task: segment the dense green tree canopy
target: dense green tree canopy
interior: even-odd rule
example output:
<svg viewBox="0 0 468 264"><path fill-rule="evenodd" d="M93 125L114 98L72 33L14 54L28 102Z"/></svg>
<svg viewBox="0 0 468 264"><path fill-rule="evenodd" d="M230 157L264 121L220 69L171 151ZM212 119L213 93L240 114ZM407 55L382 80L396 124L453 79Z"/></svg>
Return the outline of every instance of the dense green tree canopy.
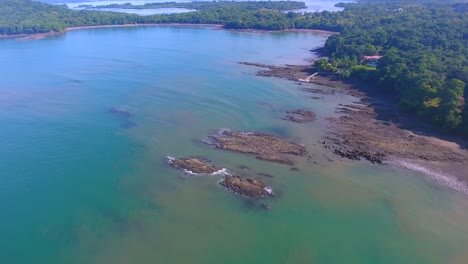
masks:
<svg viewBox="0 0 468 264"><path fill-rule="evenodd" d="M419 4L346 4L346 10L335 15L347 18L337 24L342 25L341 34L330 37L327 41L325 46L330 55L330 62L339 69L343 77L355 77L374 81L376 87L392 94L397 97L403 109L432 122L444 130L462 130L467 111L464 101L467 79L468 16L466 12L468 4L439 4L435 3ZM379 60L376 68L367 68L367 74L363 75L362 66L368 64L363 58L367 55L379 55L384 56ZM358 72L356 67L361 67Z"/></svg>

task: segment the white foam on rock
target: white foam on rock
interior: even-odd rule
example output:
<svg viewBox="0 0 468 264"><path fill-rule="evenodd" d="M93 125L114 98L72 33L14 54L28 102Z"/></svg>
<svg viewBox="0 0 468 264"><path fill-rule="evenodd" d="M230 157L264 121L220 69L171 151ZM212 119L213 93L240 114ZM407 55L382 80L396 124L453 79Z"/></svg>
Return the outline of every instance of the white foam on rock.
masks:
<svg viewBox="0 0 468 264"><path fill-rule="evenodd" d="M227 173L227 169L225 168L223 168L219 170L212 173L210 174L213 175L230 175L228 176L232 175L228 172Z"/></svg>
<svg viewBox="0 0 468 264"><path fill-rule="evenodd" d="M185 169L183 169L183 172L186 174L195 176L200 175L231 175L227 170L226 168L223 168L210 174L199 173L195 173L195 172ZM166 156L166 157L168 160L168 164L172 164L172 162L177 158L170 156Z"/></svg>
<svg viewBox="0 0 468 264"><path fill-rule="evenodd" d="M273 195L274 194L272 188L270 186L266 186L265 188L264 186L264 190L270 195Z"/></svg>
<svg viewBox="0 0 468 264"><path fill-rule="evenodd" d="M224 135L225 132L230 132L232 131L228 128L222 128L218 130L217 134L220 136Z"/></svg>

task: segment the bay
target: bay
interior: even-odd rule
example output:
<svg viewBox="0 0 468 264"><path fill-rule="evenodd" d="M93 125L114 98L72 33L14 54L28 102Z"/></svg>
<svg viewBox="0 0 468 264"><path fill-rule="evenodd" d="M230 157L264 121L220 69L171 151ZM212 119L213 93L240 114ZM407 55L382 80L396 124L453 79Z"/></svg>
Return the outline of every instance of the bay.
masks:
<svg viewBox="0 0 468 264"><path fill-rule="evenodd" d="M254 76L255 68L238 64L241 60L271 64L305 64L315 57L309 50L323 45L326 36L309 33L291 32L263 33L229 31L198 27L174 27L159 26L78 30L34 41L1 39L0 134L0 263L340 263L466 263L468 236L468 201L465 195L408 170L359 162L328 162L319 143L329 116L334 116L336 104L354 102L356 98L338 93L323 96L322 100L312 100L295 82ZM291 171L289 167L256 160L249 156L214 149L198 142L221 128L236 130L269 132L292 139L306 145L313 158L296 160L300 172ZM272 186L278 195L269 202L272 210L266 211L247 200L219 187L220 176L188 176L167 166L167 156L203 156L233 173L256 177L258 172L272 174L274 178L260 178ZM317 121L309 125L290 123L281 119L285 111L304 108L317 112ZM124 109L130 115L119 115L112 112L113 108ZM240 170L241 165L249 167L248 171Z"/></svg>

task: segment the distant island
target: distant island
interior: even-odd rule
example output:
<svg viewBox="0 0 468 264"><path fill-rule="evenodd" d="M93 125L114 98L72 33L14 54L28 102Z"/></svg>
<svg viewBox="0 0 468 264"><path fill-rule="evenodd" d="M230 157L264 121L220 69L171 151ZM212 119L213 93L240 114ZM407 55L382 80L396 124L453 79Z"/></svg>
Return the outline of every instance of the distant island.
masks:
<svg viewBox="0 0 468 264"><path fill-rule="evenodd" d="M340 4L345 10L334 12L291 12L306 7L303 2L288 1L232 2L200 2L178 3L173 2L138 5L125 4L119 5L98 6L97 8L130 8L135 9L172 7L194 9L198 11L184 13L143 16L122 13L91 10L72 10L63 5L54 5L28 0L0 0L0 35L32 34L63 31L67 28L106 25L181 23L186 24L218 24L227 29L283 30L290 29L309 29L333 31L341 33L329 37L321 52L325 57L313 63L318 71L331 73L338 78L345 81L355 80L368 83L373 89L394 99L402 110L432 124L434 128L447 133L468 137L468 107L464 100L467 94L468 72L467 48L468 44L468 3L427 1L421 0L411 2L378 0L367 2Z"/></svg>
<svg viewBox="0 0 468 264"><path fill-rule="evenodd" d="M198 1L194 2L168 2L148 3L141 5L134 5L130 3L102 5L93 6L87 5L83 5L80 7L92 7L93 9L106 8L135 9L146 9L169 8L182 8L198 10L198 11L205 10L225 8L235 9L250 10L270 9L271 10L285 11L303 9L307 8L304 2L292 1L251 1L241 2L221 1L217 2L211 1Z"/></svg>

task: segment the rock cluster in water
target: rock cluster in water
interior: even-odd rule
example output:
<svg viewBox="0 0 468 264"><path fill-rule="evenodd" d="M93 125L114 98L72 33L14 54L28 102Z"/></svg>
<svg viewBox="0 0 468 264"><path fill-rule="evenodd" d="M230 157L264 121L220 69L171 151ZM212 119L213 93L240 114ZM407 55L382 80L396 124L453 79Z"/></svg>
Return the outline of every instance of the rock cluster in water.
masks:
<svg viewBox="0 0 468 264"><path fill-rule="evenodd" d="M286 117L291 121L298 123L308 123L314 121L316 117L315 113L307 110L303 110L299 109L291 112L287 112L287 116Z"/></svg>
<svg viewBox="0 0 468 264"><path fill-rule="evenodd" d="M217 147L221 149L245 153L257 154L256 158L262 160L291 165L294 164L293 161L281 155L288 154L298 156L302 156L307 153L305 147L270 134L254 132L249 133L228 131L224 131L219 135L210 137Z"/></svg>
<svg viewBox="0 0 468 264"><path fill-rule="evenodd" d="M240 195L250 198L259 199L269 195L273 195L272 189L263 182L259 180L230 175L223 169L214 165L211 165L197 158L169 158L169 165L177 169L182 170L191 174L217 174L222 171L225 176L219 184L223 186L228 190ZM266 203L262 203L262 208L266 209L270 209L270 206Z"/></svg>
<svg viewBox="0 0 468 264"><path fill-rule="evenodd" d="M271 195L272 193L271 189L261 181L252 179L244 178L237 176L227 176L219 183L227 189L235 193L243 195L247 197L256 198L261 198L267 195Z"/></svg>
<svg viewBox="0 0 468 264"><path fill-rule="evenodd" d="M192 173L200 174L211 174L222 170L223 169L209 164L196 158L178 158L176 159L171 159L169 163L172 166L176 168L188 171Z"/></svg>
<svg viewBox="0 0 468 264"><path fill-rule="evenodd" d="M269 161L283 164L294 165L293 161L284 156L287 155L303 156L307 153L305 147L287 140L270 134L254 132L250 133L227 131L222 131L216 135L209 137L211 141L216 147L220 149L252 154L256 154L257 159ZM173 167L182 170L191 174L223 174L224 176L220 183L226 189L235 193L249 198L258 199L273 195L272 189L261 180L228 174L224 169L211 164L198 158L169 158L169 164ZM305 116L302 118L311 118L313 113L303 112L302 109L291 113ZM265 209L271 209L267 203L262 203L261 207ZM250 169L245 166L238 167L245 172ZM271 175L260 173L260 176L271 178Z"/></svg>

